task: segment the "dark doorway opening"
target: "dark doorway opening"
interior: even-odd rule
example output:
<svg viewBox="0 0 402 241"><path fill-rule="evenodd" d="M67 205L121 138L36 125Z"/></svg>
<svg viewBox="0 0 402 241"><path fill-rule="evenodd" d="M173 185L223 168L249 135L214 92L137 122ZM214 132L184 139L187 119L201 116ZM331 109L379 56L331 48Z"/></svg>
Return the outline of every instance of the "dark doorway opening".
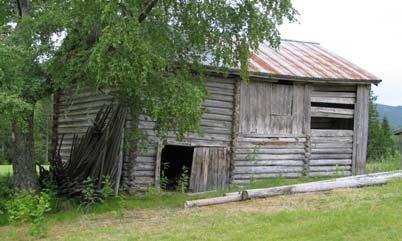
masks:
<svg viewBox="0 0 402 241"><path fill-rule="evenodd" d="M187 187L188 190L189 177L190 179L192 165L194 148L193 147L185 146L171 145L167 145L162 149L161 160L161 179L160 177L161 183L161 187L167 190L173 191L178 187L180 178L183 174L183 169L187 170L187 174L188 178Z"/></svg>

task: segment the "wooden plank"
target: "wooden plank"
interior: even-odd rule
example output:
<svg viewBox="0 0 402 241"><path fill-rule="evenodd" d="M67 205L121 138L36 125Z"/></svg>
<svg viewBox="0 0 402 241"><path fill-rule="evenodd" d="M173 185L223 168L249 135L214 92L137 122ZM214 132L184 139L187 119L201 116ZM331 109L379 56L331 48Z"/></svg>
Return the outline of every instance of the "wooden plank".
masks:
<svg viewBox="0 0 402 241"><path fill-rule="evenodd" d="M309 176L310 159L311 155L311 102L312 86L309 84L307 84L304 91L305 95L304 102L305 110L303 122L303 132L304 132L306 136L306 141L303 143L305 144L304 149L305 153L303 173L305 176Z"/></svg>
<svg viewBox="0 0 402 241"><path fill-rule="evenodd" d="M352 154L318 154L312 153L311 158L311 160L319 159L317 160L324 159L350 159L352 158Z"/></svg>
<svg viewBox="0 0 402 241"><path fill-rule="evenodd" d="M304 132L304 124L305 110L310 106L305 106L305 85L303 85L295 84L293 88L293 100L292 109L293 107L292 114L292 131L290 131L294 134L303 134Z"/></svg>
<svg viewBox="0 0 402 241"><path fill-rule="evenodd" d="M303 174L299 171L297 172L282 172L272 173L265 173L245 174L234 174L234 184L243 183L250 183L250 180L253 179L258 179L277 178L295 178L303 176L301 175ZM243 182L239 181L242 180L243 180Z"/></svg>
<svg viewBox="0 0 402 241"><path fill-rule="evenodd" d="M355 104L355 98L344 97L340 98L342 97L316 97L312 96L311 98L311 102L321 103L325 103L342 104L351 104L351 105Z"/></svg>
<svg viewBox="0 0 402 241"><path fill-rule="evenodd" d="M353 149L351 148L339 148L325 149L321 148L317 149L313 148L311 151L312 153L317 154L351 154L353 153Z"/></svg>
<svg viewBox="0 0 402 241"><path fill-rule="evenodd" d="M339 166L311 166L310 169L311 172L316 172L314 171L321 172L336 172L347 171L351 171L351 166L337 165Z"/></svg>
<svg viewBox="0 0 402 241"><path fill-rule="evenodd" d="M240 109L241 87L241 80L236 78L235 82L235 86L233 102L233 111L232 128L231 133L232 137L230 153L230 156L228 156L227 161L226 167L228 171L227 178L227 184L233 183L232 182L232 171L234 168L234 161L236 157L236 151L238 147L238 139L240 128L241 128L240 123Z"/></svg>
<svg viewBox="0 0 402 241"><path fill-rule="evenodd" d="M354 112L354 110L352 109L337 108L323 107L311 107L311 116L314 117L320 117L339 118L353 118Z"/></svg>
<svg viewBox="0 0 402 241"><path fill-rule="evenodd" d="M257 160L253 161L235 161L235 164L234 162L235 167L244 166L288 166L303 166L304 162L303 160Z"/></svg>
<svg viewBox="0 0 402 241"><path fill-rule="evenodd" d="M233 173L236 174L257 174L276 173L289 173L302 172L304 167L300 166L239 166L234 169Z"/></svg>
<svg viewBox="0 0 402 241"><path fill-rule="evenodd" d="M233 103L229 102L214 100L207 99L202 105L203 106L208 107L225 108L232 109L233 105Z"/></svg>
<svg viewBox="0 0 402 241"><path fill-rule="evenodd" d="M304 154L239 154L237 155L236 156L236 160L280 160L303 160L304 158Z"/></svg>
<svg viewBox="0 0 402 241"><path fill-rule="evenodd" d="M317 129L313 129L315 130L311 130L311 135L317 137L352 137L353 135L353 130L335 130Z"/></svg>
<svg viewBox="0 0 402 241"><path fill-rule="evenodd" d="M311 160L310 163L311 166L318 166L335 165L351 165L352 163L352 159L325 159L323 160Z"/></svg>
<svg viewBox="0 0 402 241"><path fill-rule="evenodd" d="M312 143L332 143L336 144L349 142L352 143L353 141L353 137L330 137L332 138L324 137L312 137L311 139Z"/></svg>
<svg viewBox="0 0 402 241"><path fill-rule="evenodd" d="M304 148L285 148L281 149L273 148L237 148L236 151L237 154L304 154Z"/></svg>
<svg viewBox="0 0 402 241"><path fill-rule="evenodd" d="M313 91L312 93L312 97L330 97L347 98L356 98L356 93L354 92L325 92Z"/></svg>
<svg viewBox="0 0 402 241"><path fill-rule="evenodd" d="M330 92L356 92L356 85L326 85L314 84L313 87L313 91Z"/></svg>
<svg viewBox="0 0 402 241"><path fill-rule="evenodd" d="M276 84L272 84L272 96L270 104L271 104L271 115L286 116L291 116L292 114L293 91L293 85Z"/></svg>
<svg viewBox="0 0 402 241"><path fill-rule="evenodd" d="M356 104L355 108L354 123L354 144L353 151L354 149L353 158L353 169L357 174L361 174L365 172L366 161L367 153L368 126L368 113L370 85L358 85L357 90Z"/></svg>
<svg viewBox="0 0 402 241"><path fill-rule="evenodd" d="M399 135L399 139L400 151L400 157L401 155L400 160L400 169L402 169L402 131Z"/></svg>
<svg viewBox="0 0 402 241"><path fill-rule="evenodd" d="M155 167L154 171L155 179L155 186L158 187L160 186L160 182L161 166L161 159L162 155L163 145L161 142L158 142L156 157L155 162Z"/></svg>

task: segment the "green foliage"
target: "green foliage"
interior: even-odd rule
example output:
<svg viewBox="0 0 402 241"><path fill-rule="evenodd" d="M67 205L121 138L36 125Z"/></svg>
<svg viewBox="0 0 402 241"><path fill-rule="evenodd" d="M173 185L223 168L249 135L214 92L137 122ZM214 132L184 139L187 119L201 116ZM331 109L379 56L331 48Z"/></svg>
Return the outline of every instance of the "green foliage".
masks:
<svg viewBox="0 0 402 241"><path fill-rule="evenodd" d="M200 106L206 95L204 84L205 70L204 63L217 67L241 67L243 77L248 78L246 73L250 51L256 49L259 43L265 40L277 46L279 42L279 34L277 27L286 19L293 21L296 13L289 0L282 1L248 1L247 3L228 1L157 1L151 10L142 17L149 0L135 1L110 1L100 0L95 2L77 1L55 1L56 13L63 17L62 27L67 34L61 46L48 62L49 72L57 86L64 86L76 79L79 84L88 83L99 88L114 89L121 103L129 105L134 116L139 113L145 114L156 121L156 129L161 136L165 136L170 129L181 139L186 131L198 131L199 121L204 111Z"/></svg>
<svg viewBox="0 0 402 241"><path fill-rule="evenodd" d="M182 193L188 192L187 191L189 187L189 179L190 181L189 171L187 167L185 166L183 166L178 180L177 181L177 191L178 191Z"/></svg>
<svg viewBox="0 0 402 241"><path fill-rule="evenodd" d="M35 109L37 101L50 95L53 89L71 90L73 86L87 85L99 89L108 90L113 89L120 103L131 108L131 115L135 118L142 113L155 121L157 133L164 138L170 130L180 139L189 131L200 131L200 120L204 110L201 105L206 97L205 85L206 65L214 67L226 74L230 68L240 68L243 79L247 79L248 61L251 51L255 50L262 41L267 41L274 46L279 46L280 36L277 28L285 20L294 21L294 17L297 13L289 0L214 1L134 0L112 1L105 0L87 1L63 1L59 0L39 1L26 1L29 5L26 11L20 11L15 2L0 0L0 119L7 119L15 126L22 128L32 124L27 121ZM45 162L46 152L40 147L47 146L40 144L35 152L40 162ZM37 142L46 143L44 136L36 135ZM48 128L42 126L37 128L44 130Z"/></svg>
<svg viewBox="0 0 402 241"><path fill-rule="evenodd" d="M82 196L81 205L88 207L98 202L98 197L96 194L95 186L93 179L90 177L88 177L84 182L85 187L82 191Z"/></svg>
<svg viewBox="0 0 402 241"><path fill-rule="evenodd" d="M166 175L165 174L166 170L169 168L169 164L168 162L164 162L163 164L162 162L162 166L161 173L159 183L160 188L164 190L168 190L167 189L169 182L169 181Z"/></svg>
<svg viewBox="0 0 402 241"><path fill-rule="evenodd" d="M43 98L36 103L34 111L35 111L34 122L34 127L35 149L35 162L42 164L48 164L48 158L51 146L53 121L53 107L51 98Z"/></svg>
<svg viewBox="0 0 402 241"><path fill-rule="evenodd" d="M378 161L382 162L392 158L393 156L397 155L397 147L392 139L392 135L390 126L387 118L385 116L383 120L380 120L378 112L374 103L377 97L370 93L369 112L369 125L368 148L368 161Z"/></svg>
<svg viewBox="0 0 402 241"><path fill-rule="evenodd" d="M102 203L106 200L113 195L114 190L109 176L102 176L102 180L99 188L96 183L91 177L89 177L85 180L83 184L86 187L82 190L81 201L80 199L81 206L86 207L86 208L93 205L97 203Z"/></svg>
<svg viewBox="0 0 402 241"><path fill-rule="evenodd" d="M102 182L102 190L101 188L102 195L104 198L105 199L112 196L114 190L111 183L110 176L104 176Z"/></svg>
<svg viewBox="0 0 402 241"><path fill-rule="evenodd" d="M42 236L46 235L47 229L46 230L45 214L51 210L51 196L46 192L35 193L33 192L17 192L5 205L9 221L11 224L26 222L32 222L33 224L32 233L36 236Z"/></svg>

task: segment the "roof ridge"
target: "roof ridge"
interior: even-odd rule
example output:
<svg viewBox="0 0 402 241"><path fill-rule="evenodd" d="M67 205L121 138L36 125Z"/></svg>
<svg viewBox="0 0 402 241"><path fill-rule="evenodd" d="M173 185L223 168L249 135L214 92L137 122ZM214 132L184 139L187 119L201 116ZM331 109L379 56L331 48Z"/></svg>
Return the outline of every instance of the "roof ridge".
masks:
<svg viewBox="0 0 402 241"><path fill-rule="evenodd" d="M311 41L294 40L292 39L281 39L281 41L295 42L302 43L306 43L320 45L320 43Z"/></svg>

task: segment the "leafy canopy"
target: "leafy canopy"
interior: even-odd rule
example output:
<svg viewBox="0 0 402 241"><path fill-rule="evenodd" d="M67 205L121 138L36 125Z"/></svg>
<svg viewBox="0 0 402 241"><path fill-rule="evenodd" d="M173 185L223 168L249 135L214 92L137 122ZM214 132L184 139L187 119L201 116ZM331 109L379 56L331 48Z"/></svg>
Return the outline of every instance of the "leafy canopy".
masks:
<svg viewBox="0 0 402 241"><path fill-rule="evenodd" d="M34 1L30 6L31 16L22 18L18 16L15 4L11 4L4 0L0 0L0 23L7 28L0 41L0 108L4 99L9 98L19 102L13 104L25 109L24 102L30 102L30 96L36 97L42 94L36 91L37 87L49 82L53 88L67 88L73 83L83 83L98 88L115 90L121 102L131 107L132 113L142 113L149 116L156 121L156 127L161 135L172 129L181 138L186 131L197 129L203 111L200 105L207 95L204 86L205 65L222 68L229 67L240 68L242 78L247 79L247 65L251 50L255 50L262 41L268 41L276 47L280 40L277 28L285 19L293 21L296 13L289 0L136 0L121 0L117 1L99 0L90 1L74 0L58 0ZM6 55L12 61L2 61Z"/></svg>

